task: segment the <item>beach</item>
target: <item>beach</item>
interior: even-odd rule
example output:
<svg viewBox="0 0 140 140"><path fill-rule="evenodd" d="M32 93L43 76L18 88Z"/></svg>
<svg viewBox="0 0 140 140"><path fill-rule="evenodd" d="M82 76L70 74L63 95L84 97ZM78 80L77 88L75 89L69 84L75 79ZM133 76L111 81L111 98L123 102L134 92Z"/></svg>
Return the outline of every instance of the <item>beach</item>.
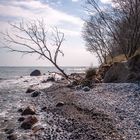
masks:
<svg viewBox="0 0 140 140"><path fill-rule="evenodd" d="M140 86L138 83L134 84L130 83L116 84L115 83L111 84L104 83L96 84L94 86L90 91L86 92L81 89L78 89L74 87L70 88L66 80L59 80L55 82L41 82L48 77L46 76L41 76L37 77L23 77L12 80L4 80L0 82L0 119L0 132L1 140L9 139L8 135L14 135L15 139L22 140L94 140L140 140L140 118L139 114L140 110ZM23 116L22 113L18 111L27 107L32 105L35 109L35 114L30 116L35 116L37 119L37 123L34 124L31 129L25 129L21 128L22 122L17 121L22 117L26 118L31 115ZM30 86L35 90L40 91L39 95L35 97L32 97L32 93L25 93ZM12 132L7 134L10 130Z"/></svg>

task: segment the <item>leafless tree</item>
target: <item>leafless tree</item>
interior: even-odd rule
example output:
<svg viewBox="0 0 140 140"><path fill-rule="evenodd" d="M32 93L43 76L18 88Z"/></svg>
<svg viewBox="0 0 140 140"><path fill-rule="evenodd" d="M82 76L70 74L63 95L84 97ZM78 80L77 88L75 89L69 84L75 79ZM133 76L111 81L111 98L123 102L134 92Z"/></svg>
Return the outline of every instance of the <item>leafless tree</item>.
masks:
<svg viewBox="0 0 140 140"><path fill-rule="evenodd" d="M139 47L140 41L140 1L138 0L112 0L115 7L111 7L110 6L109 11L103 8L102 7L98 2L100 1L98 0L87 0L87 4L86 11L90 13L89 15L90 19L86 20L84 31L84 38L86 42L88 49L89 50L95 52L102 63L101 59L103 58L104 59L104 63L106 62L105 59L106 55L110 55L112 59L114 52L114 51L118 50L125 55L126 59L134 55L134 54Z"/></svg>
<svg viewBox="0 0 140 140"><path fill-rule="evenodd" d="M96 53L98 58L99 58L99 62L102 64L103 63L107 63L107 57L108 55L112 57L110 58L113 58L111 50L111 40L107 34L106 28L104 24L103 23L101 18L96 16L91 16L89 20L90 21L86 21L85 26L83 31L83 35L84 39L86 42L87 50L91 52Z"/></svg>
<svg viewBox="0 0 140 140"><path fill-rule="evenodd" d="M60 32L57 27L52 28L52 30L50 33L49 29L48 31L43 20L35 20L37 21L33 21L26 23L23 21L22 21L18 24L10 24L11 30L13 31L9 32L7 31L3 33L2 32L4 43L4 48L6 48L10 50L12 52L18 52L24 54L36 54L39 56L39 60L40 58L44 58L46 59L54 65L61 73L67 80L68 78L68 76L64 71L58 64L57 62L58 56L59 54L64 55L64 54L61 49L62 44L64 41L64 33Z"/></svg>
<svg viewBox="0 0 140 140"><path fill-rule="evenodd" d="M125 49L126 52L128 56L129 57L133 56L135 52L140 46L139 47L140 41L140 1L138 0L113 0L115 4L116 3L117 4L114 9L117 16L120 17L117 21L116 24L116 32L118 32L118 38Z"/></svg>

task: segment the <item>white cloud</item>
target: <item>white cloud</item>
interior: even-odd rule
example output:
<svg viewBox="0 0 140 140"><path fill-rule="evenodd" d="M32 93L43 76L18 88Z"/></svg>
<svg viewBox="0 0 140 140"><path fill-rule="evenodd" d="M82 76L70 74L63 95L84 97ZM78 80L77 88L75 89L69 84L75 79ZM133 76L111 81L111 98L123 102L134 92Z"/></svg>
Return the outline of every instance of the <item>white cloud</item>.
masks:
<svg viewBox="0 0 140 140"><path fill-rule="evenodd" d="M101 0L102 3L111 3L113 1L111 0Z"/></svg>
<svg viewBox="0 0 140 140"><path fill-rule="evenodd" d="M65 21L65 23L70 24L74 27L75 27L79 30L82 26L83 25L83 21L78 17L74 16L68 14L57 10L50 7L49 5L41 3L40 1L13 1L6 5L0 4L0 15L8 17L13 17L25 19L38 19L43 18L45 22L49 25L54 26L52 25L59 26L60 24L63 25ZM70 30L69 28L68 30Z"/></svg>
<svg viewBox="0 0 140 140"><path fill-rule="evenodd" d="M50 5L41 3L40 1L30 0L26 0L22 1L10 0L12 1L7 3L9 4L0 4L0 14L4 17L15 17L17 18L12 20L16 21L22 18L25 19L36 19L43 18L45 22L49 25L53 26L54 25L60 27L60 30L65 33L66 39L66 40L63 47L62 45L63 50L65 54L64 58L61 58L59 62L60 62L61 65L90 65L91 61L95 61L97 66L97 61L94 56L90 55L84 48L82 40L80 40L81 36L81 30L83 23L83 22L80 18L63 12L52 8ZM19 55L3 53L0 57L0 60L4 60L4 62L0 62L0 65L4 64L7 65L46 65L46 62L40 61L36 61L36 57L34 56L28 56L24 58L21 60ZM8 26L5 20L0 20L0 25L1 29L7 29ZM79 1L77 0L73 0L74 2ZM65 26L67 25L65 24L69 25L71 26ZM9 58L13 57L12 58L12 59Z"/></svg>
<svg viewBox="0 0 140 140"><path fill-rule="evenodd" d="M72 2L78 2L80 0L72 0Z"/></svg>

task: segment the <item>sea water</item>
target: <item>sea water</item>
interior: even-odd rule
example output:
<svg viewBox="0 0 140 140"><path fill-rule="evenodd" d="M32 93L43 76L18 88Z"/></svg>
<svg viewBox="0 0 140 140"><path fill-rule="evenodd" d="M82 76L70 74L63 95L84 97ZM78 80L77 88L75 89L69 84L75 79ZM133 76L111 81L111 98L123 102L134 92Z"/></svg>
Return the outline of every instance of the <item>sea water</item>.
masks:
<svg viewBox="0 0 140 140"><path fill-rule="evenodd" d="M16 78L22 76L29 76L32 71L36 69L40 70L42 74L48 74L48 72L58 72L58 70L54 67L0 67L0 80L5 79L9 79ZM62 67L62 68L67 74L74 73L80 73L85 71L86 67Z"/></svg>

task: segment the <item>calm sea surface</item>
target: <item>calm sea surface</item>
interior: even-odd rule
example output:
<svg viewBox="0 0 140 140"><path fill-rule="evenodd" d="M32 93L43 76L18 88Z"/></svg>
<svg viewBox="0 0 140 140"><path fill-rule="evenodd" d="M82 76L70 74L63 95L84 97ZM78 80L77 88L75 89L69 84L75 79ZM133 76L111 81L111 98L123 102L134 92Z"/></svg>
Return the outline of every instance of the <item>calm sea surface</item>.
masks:
<svg viewBox="0 0 140 140"><path fill-rule="evenodd" d="M49 70L49 72L55 72L58 70L54 67L0 67L0 79L9 79L21 76L29 76L32 71L36 69L40 70L43 75L44 73L47 74ZM69 74L75 72L73 73L78 72L84 72L86 68L87 67L61 67L63 68L65 72Z"/></svg>

